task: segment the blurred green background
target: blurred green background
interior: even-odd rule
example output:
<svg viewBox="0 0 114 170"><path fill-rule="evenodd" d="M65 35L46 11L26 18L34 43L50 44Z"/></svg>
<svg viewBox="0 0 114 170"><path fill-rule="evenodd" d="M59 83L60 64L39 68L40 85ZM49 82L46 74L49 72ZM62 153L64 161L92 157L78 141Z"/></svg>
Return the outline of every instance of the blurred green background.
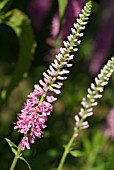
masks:
<svg viewBox="0 0 114 170"><path fill-rule="evenodd" d="M16 120L17 113L19 113L28 93L32 91L34 84L38 83L38 80L42 78L42 74L47 68L57 50L60 46L62 39L61 37L57 38L57 36L53 38L51 34L52 22L54 16L57 10L62 10L66 9L69 3L67 1L60 6L60 2L56 0L48 1L50 4L45 15L41 14L44 7L39 11L39 6L36 6L37 10L35 8L35 1L40 2L40 0L30 0L32 1L24 0L23 1L17 0L16 1L10 0L2 0L0 3L0 93L0 170L8 170L10 166L14 156L10 148L4 138L6 137L13 141L17 145L23 136L13 129L13 124ZM114 9L114 2L110 0L109 2L97 0L93 2L92 13L83 38L81 44L73 62L73 66L67 80L65 81L62 89L62 93L58 96L58 101L54 103L54 110L48 120L47 127L44 132L44 138L38 139L34 145L32 145L30 150L24 150L23 155L30 164L32 169L33 170L48 170L57 167L59 161L64 149L64 146L67 142L72 134L75 122L73 116L79 112L81 100L87 93L87 89L97 73L102 66L113 54L114 36L114 26L112 19L114 16L114 12L111 13L111 5ZM113 75L109 84L105 90L103 98L99 101L99 105L94 110L94 117L89 118L90 128L81 132L74 147L84 153L82 157L73 157L69 154L68 156L63 169L66 170L114 170L114 136L106 135L105 132L108 114L114 106L114 75ZM19 160L15 169L18 170L28 170L27 166L23 161ZM95 63L94 57L97 50L98 54L97 62ZM92 65L97 66L97 71L91 66ZM100 37L101 33L106 42ZM42 0L42 4L46 3L46 1ZM107 17L110 24L107 25ZM60 22L63 24L62 16ZM81 4L85 4L83 0ZM82 6L77 6L81 9ZM107 50L104 53L103 49ZM52 42L51 46L49 42Z"/></svg>

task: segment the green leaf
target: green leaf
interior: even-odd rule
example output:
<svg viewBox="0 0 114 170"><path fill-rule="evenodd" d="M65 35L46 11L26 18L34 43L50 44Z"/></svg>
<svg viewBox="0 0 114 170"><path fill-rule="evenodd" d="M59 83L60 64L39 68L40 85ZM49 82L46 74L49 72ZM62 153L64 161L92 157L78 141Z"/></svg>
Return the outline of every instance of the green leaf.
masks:
<svg viewBox="0 0 114 170"><path fill-rule="evenodd" d="M12 141L7 138L5 138L5 139L9 145L11 149L14 154L17 154L17 149L16 151L17 147ZM15 148L16 148L16 149L15 150Z"/></svg>
<svg viewBox="0 0 114 170"><path fill-rule="evenodd" d="M79 157L84 155L84 153L78 150L73 150L75 151L70 151L70 154L74 157Z"/></svg>
<svg viewBox="0 0 114 170"><path fill-rule="evenodd" d="M59 5L59 9L60 23L60 29L61 29L64 23L64 18L66 10L67 4L68 4L68 0L58 0Z"/></svg>
<svg viewBox="0 0 114 170"><path fill-rule="evenodd" d="M34 36L31 25L29 18L24 13L17 9L13 9L7 13L2 17L2 23L3 23L9 26L13 29L17 36L19 40L20 49L19 54L19 56L15 70L11 80L7 88L2 91L2 99L6 99L8 96L12 91L19 83L26 74L27 76L27 73L34 55L36 44L34 37Z"/></svg>
<svg viewBox="0 0 114 170"><path fill-rule="evenodd" d="M21 157L18 158L22 160L28 165L29 170L32 170L28 162L27 162L25 158Z"/></svg>
<svg viewBox="0 0 114 170"><path fill-rule="evenodd" d="M11 4L12 0L1 0L0 3L0 13L2 12L6 12L5 11L9 6Z"/></svg>
<svg viewBox="0 0 114 170"><path fill-rule="evenodd" d="M17 154L17 150L12 147L11 148L12 152L16 155Z"/></svg>
<svg viewBox="0 0 114 170"><path fill-rule="evenodd" d="M17 148L17 147L12 141L7 138L5 138L5 139L9 145L10 147L14 147Z"/></svg>
<svg viewBox="0 0 114 170"><path fill-rule="evenodd" d="M90 140L87 138L86 137L83 141L84 150L85 150L87 156L89 156L91 152L92 148L92 144Z"/></svg>

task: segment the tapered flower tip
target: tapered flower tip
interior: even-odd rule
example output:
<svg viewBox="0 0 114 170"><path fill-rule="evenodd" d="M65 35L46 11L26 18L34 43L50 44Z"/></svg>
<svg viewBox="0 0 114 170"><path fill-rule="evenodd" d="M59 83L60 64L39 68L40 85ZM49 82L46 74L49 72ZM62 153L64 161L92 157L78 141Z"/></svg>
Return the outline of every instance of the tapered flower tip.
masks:
<svg viewBox="0 0 114 170"><path fill-rule="evenodd" d="M92 1L91 0L87 2L87 5L90 6L92 5Z"/></svg>

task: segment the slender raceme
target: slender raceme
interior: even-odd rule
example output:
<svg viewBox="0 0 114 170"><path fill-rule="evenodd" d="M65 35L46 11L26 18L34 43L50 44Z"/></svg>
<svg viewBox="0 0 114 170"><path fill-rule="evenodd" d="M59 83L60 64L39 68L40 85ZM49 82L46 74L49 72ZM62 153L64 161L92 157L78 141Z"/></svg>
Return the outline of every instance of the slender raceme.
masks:
<svg viewBox="0 0 114 170"><path fill-rule="evenodd" d="M41 138L43 135L42 128L43 130L46 126L46 122L50 113L53 109L53 107L52 103L58 99L53 95L56 94L60 94L61 92L61 88L63 84L62 81L68 78L67 77L66 75L70 72L69 69L72 65L71 61L74 57L73 51L74 52L78 50L77 46L79 45L81 41L80 39L83 35L82 31L85 29L85 24L86 26L91 10L91 1L88 2L87 2L83 10L82 9L82 14L80 14L78 20L77 18L77 23L75 23L73 28L71 28L71 34L67 37L67 41L63 41L63 47L60 48L60 52L56 57L53 63L50 64L49 67L46 72L43 73L43 79L39 80L39 84L34 85L34 91L28 95L28 97L22 108L21 113L18 114L17 121L14 128L19 130L17 131L25 135L24 136L19 145L20 145L22 150L26 149L24 148L30 149L30 144L35 142L36 138Z"/></svg>
<svg viewBox="0 0 114 170"><path fill-rule="evenodd" d="M86 97L87 98L83 98L81 104L82 106L78 115L75 116L76 125L75 126L75 136L77 136L80 129L88 128L89 126L88 121L85 121L86 118L92 115L93 115L93 107L97 105L99 103L96 100L102 97L102 94L104 90L104 85L105 87L108 83L108 80L109 82L111 76L114 71L114 56L113 56L101 70L100 75L99 73L97 77L95 77L95 83L92 83L90 88L88 88L88 93Z"/></svg>
<svg viewBox="0 0 114 170"><path fill-rule="evenodd" d="M77 137L80 130L84 129L89 127L89 124L86 118L93 115L93 107L97 105L97 101L96 100L102 97L102 93L104 90L104 86L107 85L113 72L114 72L114 55L107 63L103 68L100 73L96 78L95 76L95 83L92 83L90 88L88 88L88 93L86 97L87 98L83 98L81 104L82 106L78 115L75 115L75 119L76 123L75 122L74 132L67 145L65 145L65 149L62 156L58 167L57 170L61 170L68 154L72 149L71 149L76 137Z"/></svg>

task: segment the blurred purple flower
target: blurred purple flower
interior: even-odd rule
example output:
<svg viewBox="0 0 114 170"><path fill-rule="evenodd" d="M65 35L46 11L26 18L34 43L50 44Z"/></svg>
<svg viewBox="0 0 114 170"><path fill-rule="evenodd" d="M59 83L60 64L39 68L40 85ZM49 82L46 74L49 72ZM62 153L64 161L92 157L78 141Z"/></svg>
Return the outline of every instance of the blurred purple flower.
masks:
<svg viewBox="0 0 114 170"><path fill-rule="evenodd" d="M108 2L105 0L103 2L106 6L106 10L104 11L102 20L101 21L101 25L97 32L96 36L95 45L93 51L92 58L90 62L89 69L90 74L94 76L96 75L107 60L108 53L109 53L112 47L114 40L114 0L109 0Z"/></svg>
<svg viewBox="0 0 114 170"><path fill-rule="evenodd" d="M47 43L52 49L48 51L45 57L46 60L51 60L49 59L53 56L55 56L55 54L59 52L59 48L61 45L63 39L64 41L69 34L71 30L71 28L73 25L73 24L79 15L83 7L86 2L86 0L68 0L68 4L66 10L65 21L62 28L61 29L60 31L60 19L58 11L56 13L52 21L51 33L51 37L47 39Z"/></svg>
<svg viewBox="0 0 114 170"><path fill-rule="evenodd" d="M58 32L60 31L59 36L62 40L66 39L66 38L69 34L70 33L70 29L73 25L73 23L74 23L76 19L79 15L86 1L87 0L68 0L68 3L66 11L65 20L65 21L61 30L58 29L60 29L60 22L59 13L57 12L54 17L52 23L52 31L51 29L52 36L53 38L57 36Z"/></svg>
<svg viewBox="0 0 114 170"><path fill-rule="evenodd" d="M105 125L103 129L105 135L109 137L112 137L114 140L114 109L113 107L110 111L108 117L107 115L107 120Z"/></svg>
<svg viewBox="0 0 114 170"><path fill-rule="evenodd" d="M54 17L52 22L52 26L51 30L52 28L51 33L52 37L55 38L57 35L59 31L60 23L59 13L57 12Z"/></svg>
<svg viewBox="0 0 114 170"><path fill-rule="evenodd" d="M52 1L53 0L31 0L28 6L28 13L32 21L33 26L37 29L39 29L41 25L44 18L50 10L51 9Z"/></svg>
<svg viewBox="0 0 114 170"><path fill-rule="evenodd" d="M66 39L66 38L70 32L70 28L72 27L74 22L75 22L76 19L79 15L86 1L87 0L68 0L68 4L67 6L65 18L65 22L62 29L60 33L60 38L65 39Z"/></svg>

